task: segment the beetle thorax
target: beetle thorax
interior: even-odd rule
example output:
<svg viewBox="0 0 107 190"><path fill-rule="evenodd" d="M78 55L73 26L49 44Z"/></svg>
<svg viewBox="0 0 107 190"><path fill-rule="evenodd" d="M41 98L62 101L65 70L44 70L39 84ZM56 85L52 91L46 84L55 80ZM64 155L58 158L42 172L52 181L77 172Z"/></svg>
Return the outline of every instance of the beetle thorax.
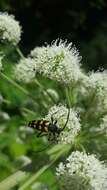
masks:
<svg viewBox="0 0 107 190"><path fill-rule="evenodd" d="M48 127L48 130L51 132L56 133L60 134L59 133L63 130L56 125L57 124L50 123Z"/></svg>

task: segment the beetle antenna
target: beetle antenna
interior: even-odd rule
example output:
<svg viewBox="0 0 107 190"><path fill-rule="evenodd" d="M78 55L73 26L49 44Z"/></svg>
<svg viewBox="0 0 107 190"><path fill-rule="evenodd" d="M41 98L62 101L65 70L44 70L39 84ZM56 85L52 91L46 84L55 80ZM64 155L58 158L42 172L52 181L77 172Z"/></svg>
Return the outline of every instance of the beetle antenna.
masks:
<svg viewBox="0 0 107 190"><path fill-rule="evenodd" d="M44 146L46 147L40 150L32 151L34 153L39 153L43 151L44 151L49 148L52 144L48 144L50 145Z"/></svg>
<svg viewBox="0 0 107 190"><path fill-rule="evenodd" d="M68 108L68 110L67 119L65 124L61 131L63 131L65 128L68 122L70 113L70 108Z"/></svg>

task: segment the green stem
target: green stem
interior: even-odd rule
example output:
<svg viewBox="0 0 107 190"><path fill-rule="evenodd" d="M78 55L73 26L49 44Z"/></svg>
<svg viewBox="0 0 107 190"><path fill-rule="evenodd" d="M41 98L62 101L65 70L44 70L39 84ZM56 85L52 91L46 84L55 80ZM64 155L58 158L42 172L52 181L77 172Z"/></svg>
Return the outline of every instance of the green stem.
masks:
<svg viewBox="0 0 107 190"><path fill-rule="evenodd" d="M24 183L26 184L22 185L23 186L18 189L20 190L24 190L32 184L37 178L49 168L52 164L53 163L49 164L45 166L44 166L35 174L26 182Z"/></svg>
<svg viewBox="0 0 107 190"><path fill-rule="evenodd" d="M23 60L24 56L19 47L16 47L16 50L19 55Z"/></svg>
<svg viewBox="0 0 107 190"><path fill-rule="evenodd" d="M10 104L12 103L8 100L3 98L2 103Z"/></svg>
<svg viewBox="0 0 107 190"><path fill-rule="evenodd" d="M25 107L21 108L22 111L24 111L29 114L35 115L35 112L27 108L23 108Z"/></svg>
<svg viewBox="0 0 107 190"><path fill-rule="evenodd" d="M66 150L61 150L63 151L60 151L51 163L46 165L47 166L43 166L38 172L35 172L37 173L30 177L30 178L27 182L23 183L25 184L23 185L18 189L20 190L24 190L29 187L30 187L30 185L36 181L39 176L43 174L46 170L52 166L57 159L59 159L59 158L65 151Z"/></svg>
<svg viewBox="0 0 107 190"><path fill-rule="evenodd" d="M28 178L32 173L32 172L36 171L36 164L37 163L33 162L32 163L27 165L21 169L19 170L18 171L7 178L0 183L0 190L10 190L17 185L18 185L24 180L27 178L28 179ZM38 177L45 172L48 168L52 166L52 163L53 165L55 161L56 162L63 153L64 155L64 152L68 149L61 149L56 156L55 156L53 161L52 161L48 164L44 166L32 176L29 178L30 179L26 181L28 182L26 182L18 189L20 190L24 190L28 187L36 180L37 180Z"/></svg>
<svg viewBox="0 0 107 190"><path fill-rule="evenodd" d="M28 95L29 95L29 92L22 87L10 78L3 73L1 71L0 76L2 76L2 78L3 78L13 85L14 86L16 87L25 94Z"/></svg>
<svg viewBox="0 0 107 190"><path fill-rule="evenodd" d="M10 78L3 73L1 71L0 76L6 80L11 84L17 88L21 91L26 95L30 97L35 101L36 101L35 97L32 96L27 90L20 86L20 85Z"/></svg>
<svg viewBox="0 0 107 190"><path fill-rule="evenodd" d="M70 97L69 88L67 88L69 87L65 88L65 92L68 103L69 107L71 107L71 102Z"/></svg>
<svg viewBox="0 0 107 190"><path fill-rule="evenodd" d="M10 176L4 180L0 183L0 189L3 190L10 190L15 186L21 182L23 180L30 174L25 171L22 171L20 170L18 171L14 174Z"/></svg>
<svg viewBox="0 0 107 190"><path fill-rule="evenodd" d="M92 110L94 109L92 108L96 106L95 97L96 99L96 93L94 92L92 96L91 98L90 96L90 99L87 105L88 105L87 109L86 109L85 113L82 118L82 125L84 125L88 120L88 119L92 118L90 117L94 115L94 114Z"/></svg>
<svg viewBox="0 0 107 190"><path fill-rule="evenodd" d="M43 92L44 95L48 96L51 100L52 102L56 104L57 103L54 99L50 94L51 93L48 93L41 83L36 79L35 78L35 83L40 87Z"/></svg>

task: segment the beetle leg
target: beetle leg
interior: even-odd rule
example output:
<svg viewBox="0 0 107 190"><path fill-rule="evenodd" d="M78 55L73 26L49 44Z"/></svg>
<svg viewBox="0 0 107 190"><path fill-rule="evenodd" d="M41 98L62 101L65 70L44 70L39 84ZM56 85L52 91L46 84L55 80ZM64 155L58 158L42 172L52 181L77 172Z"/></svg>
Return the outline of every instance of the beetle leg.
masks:
<svg viewBox="0 0 107 190"><path fill-rule="evenodd" d="M39 136L43 133L41 132L37 134L37 137L41 137Z"/></svg>
<svg viewBox="0 0 107 190"><path fill-rule="evenodd" d="M51 132L51 137L50 141L53 141L53 143L56 139L56 133L54 131L52 134Z"/></svg>
<svg viewBox="0 0 107 190"><path fill-rule="evenodd" d="M52 124L54 120L53 117L54 116L51 116L51 120Z"/></svg>
<svg viewBox="0 0 107 190"><path fill-rule="evenodd" d="M51 133L49 133L48 136L48 141L50 141Z"/></svg>
<svg viewBox="0 0 107 190"><path fill-rule="evenodd" d="M55 120L54 124L56 125L57 124L57 120Z"/></svg>
<svg viewBox="0 0 107 190"><path fill-rule="evenodd" d="M40 137L48 135L47 133L45 134L42 132L41 132L37 134L37 137Z"/></svg>

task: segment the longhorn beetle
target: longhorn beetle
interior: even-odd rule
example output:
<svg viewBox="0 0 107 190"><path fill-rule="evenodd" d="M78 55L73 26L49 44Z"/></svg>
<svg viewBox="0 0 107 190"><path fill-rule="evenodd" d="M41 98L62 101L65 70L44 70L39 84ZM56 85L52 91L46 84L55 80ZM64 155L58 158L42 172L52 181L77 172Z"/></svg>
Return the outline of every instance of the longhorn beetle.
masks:
<svg viewBox="0 0 107 190"><path fill-rule="evenodd" d="M61 133L63 130L64 132L64 130L67 125L69 119L70 109L70 107L68 110L67 119L63 127L61 128L62 127L58 127L57 122L57 120L54 120L53 116L51 116L51 122L50 122L46 120L33 120L28 123L28 127L38 130L39 132L37 136L37 137L41 137L45 135L48 135L48 140L57 140L57 139ZM54 115L56 113L55 111ZM53 139L50 138L53 137Z"/></svg>

